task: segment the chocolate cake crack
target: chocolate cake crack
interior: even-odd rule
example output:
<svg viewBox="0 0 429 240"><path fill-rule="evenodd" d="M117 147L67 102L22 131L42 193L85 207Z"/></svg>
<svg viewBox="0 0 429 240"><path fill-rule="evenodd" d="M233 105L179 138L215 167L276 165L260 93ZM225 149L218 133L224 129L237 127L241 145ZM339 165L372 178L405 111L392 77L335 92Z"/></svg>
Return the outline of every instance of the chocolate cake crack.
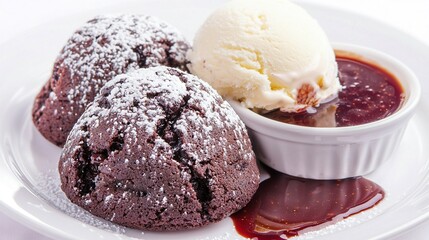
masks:
<svg viewBox="0 0 429 240"><path fill-rule="evenodd" d="M120 132L112 141L109 147L109 149L111 152L116 151L121 151L123 147L124 144L123 133Z"/></svg>
<svg viewBox="0 0 429 240"><path fill-rule="evenodd" d="M79 194L82 196L89 194L95 187L95 179L99 172L98 168L98 164L92 161L92 152L88 146L86 138L83 138L80 145L81 151L77 152L77 160L82 163L78 165L77 173L78 175L78 179L76 183L76 186L79 190Z"/></svg>
<svg viewBox="0 0 429 240"><path fill-rule="evenodd" d="M123 147L124 142L123 137L123 133L119 132L117 136L113 138L113 139L108 149L103 149L96 151L91 150L89 146L87 137L83 137L80 142L81 142L80 146L81 150L77 154L77 160L82 163L78 165L78 180L76 184L78 189L80 189L79 194L83 196L90 193L95 189L95 185L96 179L100 173L99 167L101 163L105 161L108 157L110 152L117 151L121 151ZM89 132L87 126L84 126L80 129L85 132Z"/></svg>
<svg viewBox="0 0 429 240"><path fill-rule="evenodd" d="M179 136L176 131L175 125L177 121L180 117L184 110L189 108L189 103L190 96L186 94L183 98L184 103L174 112L170 114L164 109L165 115L166 113L166 118L159 123L157 130L158 135L167 143L168 143L173 151L173 159L184 167L191 176L190 180L192 184L192 186L197 198L200 203L202 208L200 213L202 218L206 220L210 220L209 208L210 202L212 199L212 194L211 190L209 186L208 178L205 176L201 176L196 169L195 164L196 161L190 157L182 148L182 142Z"/></svg>
<svg viewBox="0 0 429 240"><path fill-rule="evenodd" d="M177 53L173 51L169 50L174 46L174 42L171 41L167 38L166 46L165 51L166 55L166 59L168 63L168 66L181 69L182 70L187 71L189 70L185 67L182 66L187 66L185 65L187 64L183 65L183 63L182 62L178 62L177 59ZM186 44L178 43L177 44L178 48L181 49L185 49L187 48Z"/></svg>
<svg viewBox="0 0 429 240"><path fill-rule="evenodd" d="M139 67L145 67L146 65L147 56L145 56L144 51L145 47L141 45L140 45L133 49L133 50L136 54L137 58L136 63L137 63Z"/></svg>
<svg viewBox="0 0 429 240"><path fill-rule="evenodd" d="M191 180L192 186L201 205L202 209L200 214L201 214L202 219L210 221L211 217L208 210L210 206L209 206L212 199L212 192L209 186L208 178L204 176L200 176L193 167L193 166L185 163L188 168L189 168L191 176Z"/></svg>
<svg viewBox="0 0 429 240"><path fill-rule="evenodd" d="M180 140L178 136L174 130L175 128L174 127L177 121L180 117L183 110L187 108L190 97L189 95L185 95L183 98L183 102L179 108L176 111L172 112L165 107L160 104L160 105L163 109L166 116L164 120L163 118L158 124L157 129L157 133L161 138L165 140L165 142L169 144L173 150L175 155L177 151L181 149L181 144ZM174 156L177 158L179 156Z"/></svg>
<svg viewBox="0 0 429 240"><path fill-rule="evenodd" d="M161 208L160 210L156 211L156 214L155 214L157 218L157 220L161 220L162 218L162 214L168 209L166 208Z"/></svg>

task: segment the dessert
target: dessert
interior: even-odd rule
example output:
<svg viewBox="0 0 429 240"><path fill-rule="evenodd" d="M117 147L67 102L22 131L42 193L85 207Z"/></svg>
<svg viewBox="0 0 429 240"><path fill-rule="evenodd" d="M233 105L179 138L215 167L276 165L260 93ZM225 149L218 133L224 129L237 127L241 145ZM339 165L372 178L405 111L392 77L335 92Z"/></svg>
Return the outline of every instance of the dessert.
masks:
<svg viewBox="0 0 429 240"><path fill-rule="evenodd" d="M55 61L51 77L38 94L34 102L32 113L35 126L46 139L59 146L63 145L72 127L102 86L116 75L140 68L163 65L179 68L185 70L185 54L190 47L184 37L174 28L169 25L150 16L127 15L119 16L100 16L89 21L74 33L68 41Z"/></svg>
<svg viewBox="0 0 429 240"><path fill-rule="evenodd" d="M294 236L301 230L338 220L374 206L384 197L383 188L359 176L371 172L388 159L397 145L418 98L409 93L415 91L419 94L418 85L409 70L387 56L365 49L356 49L387 63L408 79L404 88L388 73L350 58L340 57L337 63L333 49L321 27L302 8L285 0L233 0L212 14L196 34L194 49L188 53L189 64L185 67L185 53L190 47L177 32L149 17L123 16L115 18L99 18L91 21L71 38L57 61L51 78L37 98L33 109L33 119L40 131L52 142L61 145L66 141L58 166L62 189L72 202L98 217L132 228L157 231L191 229L219 221L231 214L238 232L244 236L270 239ZM250 201L259 184L259 172L246 128L229 105L210 86L184 71L188 68L211 85L233 103L249 129L258 158L273 169L299 177L329 180L324 182L293 177L272 171L271 178L263 182L254 198ZM263 117L259 113L269 118L300 125L322 127L366 125L355 128L330 129L308 128L275 122ZM403 112L375 124L363 124L392 116L403 103Z"/></svg>
<svg viewBox="0 0 429 240"><path fill-rule="evenodd" d="M233 0L214 12L204 23L198 31L195 37L192 51L188 54L190 71L209 83L224 97L240 101L245 107L269 110L276 109L287 112L300 112L316 106L335 97L341 87L337 77L337 65L335 59L335 55L326 35L317 22L302 8L286 0Z"/></svg>
<svg viewBox="0 0 429 240"><path fill-rule="evenodd" d="M259 172L247 133L244 125L227 102L222 99L209 85L196 77L174 68L161 66L153 68L141 69L117 76L103 86L98 94L79 119L71 131L60 158L59 167L62 189L70 200L95 215L128 227L150 230L170 230L187 229L205 225L223 219L246 205L259 185Z"/></svg>
<svg viewBox="0 0 429 240"><path fill-rule="evenodd" d="M396 112L403 102L405 97L405 93L401 84L397 78L389 72L376 64L366 61L361 57L345 52L337 52L337 61L339 68L339 76L343 89L339 94L337 99L321 105L313 112L288 113L277 110L272 111L262 114L264 116L274 120L297 125L316 127L337 127L354 126L368 123L380 120L391 115Z"/></svg>

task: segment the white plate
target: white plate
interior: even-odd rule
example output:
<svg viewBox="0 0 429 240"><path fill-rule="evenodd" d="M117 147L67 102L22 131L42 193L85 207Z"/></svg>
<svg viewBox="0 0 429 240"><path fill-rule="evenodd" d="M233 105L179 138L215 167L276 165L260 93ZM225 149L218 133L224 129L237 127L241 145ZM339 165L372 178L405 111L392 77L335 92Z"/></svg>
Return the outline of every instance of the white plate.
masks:
<svg viewBox="0 0 429 240"><path fill-rule="evenodd" d="M0 47L0 130L2 134L0 140L0 209L21 222L53 238L82 239L241 239L234 229L230 219L197 230L167 233L142 232L121 227L92 216L71 204L59 190L56 167L60 149L45 141L33 127L30 116L33 98L48 77L55 58L65 41L78 26L96 14L109 13L146 13L154 15L173 23L191 39L195 31L210 11L222 2L192 0L174 1L163 0L133 2L76 16L68 17L42 26ZM429 151L427 147L429 143L429 115L426 110L429 109L428 84L429 69L427 65L429 58L429 47L393 28L374 20L357 14L313 4L300 2L321 23L332 41L355 43L378 49L396 57L412 68L421 80L423 91L421 103L405 134L403 142L392 159L371 175L366 176L383 187L387 194L386 199L373 209L351 217L341 222L318 231L305 234L302 238L335 239L379 239L391 237L416 225L429 217Z"/></svg>

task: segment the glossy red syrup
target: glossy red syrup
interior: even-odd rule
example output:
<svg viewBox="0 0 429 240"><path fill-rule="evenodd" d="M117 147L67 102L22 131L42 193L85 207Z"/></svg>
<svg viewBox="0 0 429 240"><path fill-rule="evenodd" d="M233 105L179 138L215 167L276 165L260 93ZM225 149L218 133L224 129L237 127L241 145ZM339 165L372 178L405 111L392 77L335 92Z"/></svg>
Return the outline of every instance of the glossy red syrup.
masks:
<svg viewBox="0 0 429 240"><path fill-rule="evenodd" d="M339 127L359 125L376 121L384 118L396 112L400 106L404 98L403 90L398 80L391 74L379 66L351 56L346 57L337 55L337 60L339 72L339 78L343 89L338 93L338 98L328 103L322 104L311 113L305 111L300 113L288 113L278 110L269 112L263 115L274 120L297 125L316 127Z"/></svg>
<svg viewBox="0 0 429 240"><path fill-rule="evenodd" d="M259 240L279 240L298 235L300 231L310 227L321 226L339 221L349 216L370 208L377 204L385 195L383 189L373 182L362 177L339 180L314 180L297 178L271 170L271 177L260 184L259 188L249 204L244 208L232 215L235 227L239 234L248 238L256 238Z"/></svg>

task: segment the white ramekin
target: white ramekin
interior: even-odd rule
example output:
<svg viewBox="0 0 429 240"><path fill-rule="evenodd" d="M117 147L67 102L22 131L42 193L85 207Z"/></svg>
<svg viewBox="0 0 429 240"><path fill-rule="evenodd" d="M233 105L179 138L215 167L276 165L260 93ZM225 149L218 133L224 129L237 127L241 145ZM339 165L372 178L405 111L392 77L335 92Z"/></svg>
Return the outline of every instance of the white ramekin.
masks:
<svg viewBox="0 0 429 240"><path fill-rule="evenodd" d="M229 101L232 106L247 126L257 158L270 167L280 172L299 177L315 179L340 179L364 175L373 171L390 157L399 144L407 124L412 116L420 97L420 85L416 76L407 66L390 56L379 51L359 46L347 44L333 44L336 50L345 51L358 56L362 59L374 63L390 72L401 82L405 95L404 102L395 113L381 120L356 126L331 128L306 127L278 122L262 116L244 107L238 101Z"/></svg>

